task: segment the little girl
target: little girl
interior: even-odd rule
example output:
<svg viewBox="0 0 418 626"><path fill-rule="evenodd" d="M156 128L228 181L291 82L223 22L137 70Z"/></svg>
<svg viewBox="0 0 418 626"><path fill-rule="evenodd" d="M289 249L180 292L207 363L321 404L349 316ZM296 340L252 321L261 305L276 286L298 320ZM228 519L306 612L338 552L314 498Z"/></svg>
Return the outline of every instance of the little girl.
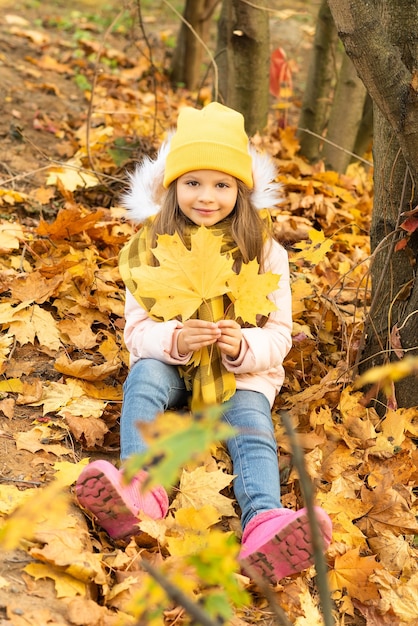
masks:
<svg viewBox="0 0 418 626"><path fill-rule="evenodd" d="M279 202L279 185L273 182L276 172L273 162L250 147L241 114L218 103L212 103L200 110L184 107L179 114L177 130L163 145L155 161L147 159L132 176L132 187L124 200L132 218L143 226L121 252L119 268L127 288L125 341L130 354L131 368L125 384L121 423L121 461L147 449L136 424L151 421L165 410L185 406L192 396L195 404L223 404L223 418L238 433L227 442L233 465L235 496L240 508L243 533L240 559L274 584L285 576L302 571L314 562L306 509L294 511L281 506L277 448L271 416L271 408L284 380L283 361L291 346L291 299L287 253L272 237L265 209ZM234 260L234 270L239 273L242 264L257 258L261 272L271 272L280 276L278 287L268 297L277 307L267 318L259 315L256 327L232 319L207 320L201 310L190 319L162 321L149 313L154 301L133 278L134 268L143 264L158 266L152 250L157 244L158 235L177 233L187 247L191 236L201 225L224 237L222 252L229 252ZM135 534L142 512L155 519L164 518L168 509L168 496L162 487L142 492L140 487L148 475L143 469L129 485L122 480L122 472L109 462L100 460L91 463L82 471L76 486L77 498L112 538L126 538ZM211 359L211 381L205 381L201 368L193 365L192 354L206 350ZM324 510L314 507L326 549L331 539L331 522ZM211 265L211 258L197 260Z"/></svg>

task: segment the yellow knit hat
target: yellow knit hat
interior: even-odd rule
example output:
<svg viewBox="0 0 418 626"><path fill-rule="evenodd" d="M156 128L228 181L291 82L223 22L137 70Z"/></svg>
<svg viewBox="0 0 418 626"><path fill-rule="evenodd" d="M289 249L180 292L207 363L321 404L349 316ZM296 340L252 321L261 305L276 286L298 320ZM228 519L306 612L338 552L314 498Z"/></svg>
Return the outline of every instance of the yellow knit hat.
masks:
<svg viewBox="0 0 418 626"><path fill-rule="evenodd" d="M183 108L179 114L176 133L172 137L166 161L163 185L166 189L171 182L187 172L201 169L218 170L233 176L242 181L251 189L253 188L252 161L248 148L248 137L245 131L244 120L242 114L219 103L213 102L200 110L189 107Z"/></svg>

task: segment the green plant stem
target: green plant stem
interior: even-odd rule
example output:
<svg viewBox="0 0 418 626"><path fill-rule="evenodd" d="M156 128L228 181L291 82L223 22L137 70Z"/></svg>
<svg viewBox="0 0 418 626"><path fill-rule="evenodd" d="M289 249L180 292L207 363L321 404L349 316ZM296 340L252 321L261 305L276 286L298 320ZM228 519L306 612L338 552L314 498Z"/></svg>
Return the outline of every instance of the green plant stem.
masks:
<svg viewBox="0 0 418 626"><path fill-rule="evenodd" d="M335 626L332 609L332 603L328 584L327 573L327 567L324 556L324 549L322 536L314 510L314 492L312 483L306 470L302 449L297 441L296 434L291 423L289 414L284 410L280 415L286 430L291 445L293 457L293 461L299 475L301 488L302 493L307 511L309 523L311 531L311 536L314 553L314 559L317 575L317 584L323 616L325 626Z"/></svg>

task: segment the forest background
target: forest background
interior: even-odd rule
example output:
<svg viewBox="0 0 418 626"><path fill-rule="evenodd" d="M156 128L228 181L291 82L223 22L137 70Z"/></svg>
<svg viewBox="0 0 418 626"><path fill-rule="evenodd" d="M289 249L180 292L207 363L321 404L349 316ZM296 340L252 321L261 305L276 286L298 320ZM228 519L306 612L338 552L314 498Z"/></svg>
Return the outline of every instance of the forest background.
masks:
<svg viewBox="0 0 418 626"><path fill-rule="evenodd" d="M0 479L0 624L58 625L186 624L192 621L184 598L199 600L209 623L314 625L324 623L315 568L283 581L272 591L256 585L238 573L236 559L240 530L231 487L231 468L212 415L206 416L201 429L172 417L173 432L163 432L175 454L159 470L178 480L169 517L163 523L141 522L141 533L128 545L113 542L77 508L71 487L88 459L105 458L117 463L120 402L129 359L123 344L123 287L117 271L117 253L133 232L118 198L126 182L126 172L145 154L153 154L183 104L204 105L213 97L210 72L202 74L202 83L194 90L171 86L167 73L180 24L183 3L141 2L142 26L135 6L73 4L23 2L17 5L1 1L0 31L1 119L0 246L1 320ZM372 157L369 149L341 173L325 168L323 160L311 163L301 155L297 129L313 46L319 2L279 2L269 18L272 51L281 47L281 79L269 100L268 126L253 138L257 146L276 157L285 191L282 205L271 211L276 235L288 248L291 262L294 315L293 347L286 361L287 378L273 415L279 445L284 505L296 508L303 506L304 495L283 416L289 414L317 498L333 519L334 537L326 556L333 623L349 626L417 623L418 597L416 500L418 416L415 408L398 408L392 403L381 413L368 406L356 374L370 297L370 224L373 198ZM393 397L393 377L412 371L389 366L365 375ZM196 441L204 452L197 458L180 460ZM176 585L177 595L167 595L167 580Z"/></svg>

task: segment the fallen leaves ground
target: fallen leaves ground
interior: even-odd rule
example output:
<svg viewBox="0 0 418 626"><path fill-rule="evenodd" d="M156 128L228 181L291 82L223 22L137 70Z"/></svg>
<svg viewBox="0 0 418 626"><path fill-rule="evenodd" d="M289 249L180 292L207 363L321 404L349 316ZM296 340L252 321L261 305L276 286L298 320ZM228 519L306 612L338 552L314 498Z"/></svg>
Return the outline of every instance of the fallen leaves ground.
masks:
<svg viewBox="0 0 418 626"><path fill-rule="evenodd" d="M75 504L71 487L88 458L118 459L118 420L128 357L123 345L123 288L117 270L117 253L133 232L117 199L124 182L124 168L156 148L181 103L193 103L196 95L170 89L161 71L153 76L139 37L133 41L127 20L105 38L106 25L97 19L44 10L38 21L29 21L27 13L11 6L0 18L0 58L4 92L2 178L0 186L0 326L0 444L1 448L0 503L2 550L0 564L0 624L25 625L76 624L94 626L133 623L132 615L142 616L146 624L163 623L149 612L162 607L166 624L188 623L182 608L169 600L139 564L144 556L188 593L210 598L213 590L222 587L239 605L242 592L250 593L246 608L235 608L232 626L275 622L269 605L247 578L235 576L237 544L227 539L240 533L230 486L231 466L222 446L214 446L199 464L187 465L172 496L172 511L165 522L143 521L139 537L128 545L113 542L87 519ZM274 113L267 134L256 141L277 157L286 194L282 207L272 212L277 237L289 247L294 303L294 342L286 362L287 378L273 415L279 443L284 505L302 507L299 482L279 412L289 410L318 500L333 518L334 536L327 557L336 624L407 625L418 624L417 509L414 491L418 476L418 417L416 409L389 411L384 418L364 406L362 392L353 388L354 368L368 302L368 232L372 200L371 172L354 164L344 177L302 161L292 126L282 130ZM273 592L294 625L322 624L313 569L282 581ZM163 64L168 32L153 27L156 66ZM199 563L188 558L198 551L204 555Z"/></svg>

